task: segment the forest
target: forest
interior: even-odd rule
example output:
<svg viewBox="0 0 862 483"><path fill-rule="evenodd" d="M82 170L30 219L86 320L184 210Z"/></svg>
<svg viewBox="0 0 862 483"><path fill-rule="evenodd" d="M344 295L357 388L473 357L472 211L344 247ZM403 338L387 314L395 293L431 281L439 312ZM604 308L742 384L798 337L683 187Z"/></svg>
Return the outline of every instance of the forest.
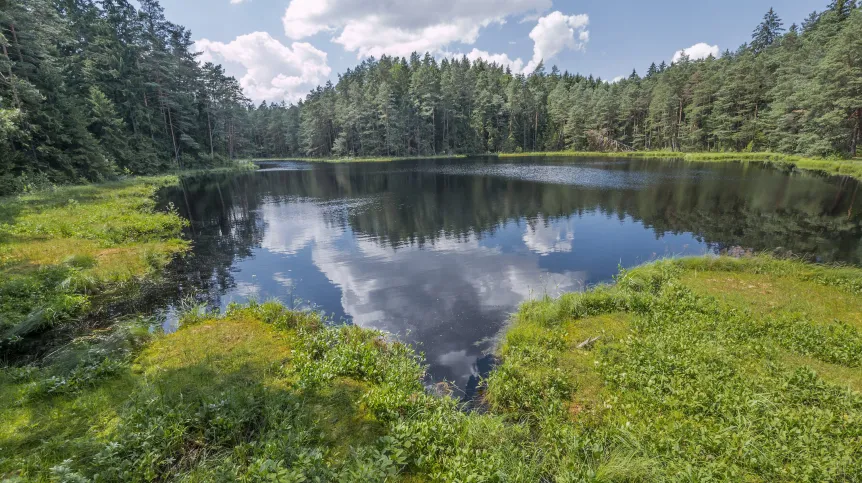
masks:
<svg viewBox="0 0 862 483"><path fill-rule="evenodd" d="M854 158L862 133L862 8L853 0L835 0L823 10L787 27L772 8L754 29L749 42L716 58L652 63L642 76L634 69L628 78L613 82L541 65L527 76L493 63L415 53L408 58L369 58L340 75L337 82L316 88L297 104L263 102L256 106L244 96L241 86L218 65L198 63L190 30L167 20L157 0L140 0L138 8L127 0L0 0L0 194L25 191L41 184L103 180L122 173L143 174L217 165L234 158L406 156L597 149L596 139L613 139L627 149L728 152L774 152L816 157Z"/></svg>

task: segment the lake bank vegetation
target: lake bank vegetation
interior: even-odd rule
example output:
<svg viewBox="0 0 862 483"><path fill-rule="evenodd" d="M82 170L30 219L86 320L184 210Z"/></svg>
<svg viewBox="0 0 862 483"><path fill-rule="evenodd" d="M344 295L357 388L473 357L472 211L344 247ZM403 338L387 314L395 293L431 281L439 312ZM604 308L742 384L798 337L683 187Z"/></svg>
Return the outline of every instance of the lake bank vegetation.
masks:
<svg viewBox="0 0 862 483"><path fill-rule="evenodd" d="M646 156L762 160L860 177L856 150L862 134L862 9L853 1L838 0L787 31L771 9L749 43L718 58L662 64L614 83L541 66L527 76L481 60L385 57L367 60L296 104L252 104L220 66L197 63L188 29L168 21L157 1L0 0L0 196L0 235L0 480L7 481L788 481L862 481L862 269L754 256L666 260L619 273L614 284L524 303L500 338L497 366L484 381L480 398L469 405L449 394L446 384L428 389L422 354L386 334L326 320L320 315L270 302L230 305L223 313L199 304L182 307L178 331L165 335L155 314L112 307L136 299L142 285L158 279L191 246L183 231L194 218L156 201L157 191L183 183L179 170L233 166L237 158L365 160L463 156L468 153L566 153L595 149L593 132L636 150L668 150ZM650 196L710 209L729 188L721 178L704 190L654 188L637 197L626 191L539 189L531 182L487 177L475 182L455 175L447 191L430 191L417 215L380 221L360 213L350 221L389 241L439 233L440 218L474 233L478 215L487 226L530 212L546 216L605 203L626 207L660 231L684 226L667 216L675 205L649 202ZM790 186L760 185L756 199L720 210L694 210L700 226L742 241L775 231L807 247L820 243L834 252L859 229L849 221L857 199L829 198L842 218L823 218L819 197ZM371 193L412 187L339 176L356 165L295 175L291 194ZM793 224L769 215L793 196L808 197ZM246 251L263 225L250 216L248 240L228 240ZM260 201L242 193L241 206L249 213ZM490 198L488 185L501 183L506 197ZM442 195L464 201L438 212ZM225 245L209 258L235 256Z"/></svg>
<svg viewBox="0 0 862 483"><path fill-rule="evenodd" d="M678 480L857 481L862 474L859 435L862 412L862 318L862 270L759 257L711 257L659 262L620 273L614 285L525 303L514 317L498 348L499 364L486 382L483 411L464 411L457 400L425 390L421 359L413 350L378 333L352 326L330 326L313 313L292 311L275 302L231 306L221 315L200 307L187 309L178 332L164 336L148 332L140 320L122 325L59 350L54 363L37 368L4 368L0 374L0 415L5 422L0 433L0 475L31 480L111 480L368 481L674 481ZM72 371L60 364L72 351L100 361Z"/></svg>
<svg viewBox="0 0 862 483"><path fill-rule="evenodd" d="M106 180L123 173L154 174L169 170L216 166L237 158L396 158L459 154L605 150L599 138L639 151L777 153L796 156L854 158L862 133L862 87L854 80L862 78L862 10L854 0L837 0L797 24L786 26L772 9L755 28L750 42L717 58L663 62L612 82L543 65L527 75L483 60L439 59L418 52L408 58L389 57L371 58L342 74L337 82L318 87L297 104L265 103L254 106L243 94L238 82L217 65L197 63L189 30L168 20L156 0L141 1L139 8L125 1L95 3L82 1L26 0L5 5L0 27L6 48L0 59L0 194L19 192L34 184ZM73 38L81 49L67 49Z"/></svg>
<svg viewBox="0 0 862 483"><path fill-rule="evenodd" d="M131 297L142 279L156 277L172 257L185 251L189 245L182 237L182 229L187 223L175 210L157 211L154 196L158 189L178 183L177 175L126 179L110 183L56 188L0 200L0 321L0 342L5 358L43 354L52 347L42 336L51 331L72 332L94 312L111 300Z"/></svg>

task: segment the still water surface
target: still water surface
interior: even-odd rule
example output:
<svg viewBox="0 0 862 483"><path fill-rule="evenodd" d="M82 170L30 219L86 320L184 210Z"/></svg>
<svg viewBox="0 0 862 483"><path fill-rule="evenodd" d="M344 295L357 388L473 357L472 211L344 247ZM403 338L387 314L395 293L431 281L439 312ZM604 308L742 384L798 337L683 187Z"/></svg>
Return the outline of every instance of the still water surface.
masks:
<svg viewBox="0 0 862 483"><path fill-rule="evenodd" d="M862 263L862 194L859 183L848 179L787 173L775 169L734 163L708 164L661 160L532 158L507 160L473 159L341 164L274 163L257 172L184 178L181 187L163 192L163 204L171 203L192 222L187 235L195 243L192 255L175 261L170 269L175 279L161 305L173 308L181 298L192 296L218 307L248 300L277 298L289 304L310 305L339 321L387 331L425 351L432 381L449 380L468 393L491 362L485 354L492 340L522 300L547 294L554 296L610 280L620 266L628 267L661 257L712 253L728 249L779 250L831 262Z"/></svg>

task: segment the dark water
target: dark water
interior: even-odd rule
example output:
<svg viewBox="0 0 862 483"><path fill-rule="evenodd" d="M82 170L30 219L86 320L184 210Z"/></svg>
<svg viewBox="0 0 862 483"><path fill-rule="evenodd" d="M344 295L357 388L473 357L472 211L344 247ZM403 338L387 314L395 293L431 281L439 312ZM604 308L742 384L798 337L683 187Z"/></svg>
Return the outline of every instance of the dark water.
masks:
<svg viewBox="0 0 862 483"><path fill-rule="evenodd" d="M522 300L547 294L553 295L610 280L620 266L628 267L661 257L712 253L728 249L779 250L831 262L862 263L862 188L853 180L799 174L743 164L699 164L680 161L552 158L507 160L482 159L324 165L286 162L271 165L261 171L236 175L211 175L184 179L181 187L163 193L163 199L192 221L187 235L194 241L193 254L172 264L172 283L157 300L163 307L174 307L181 298L193 296L221 308L231 302L277 298L291 304L312 305L338 320L388 331L424 350L433 380L448 380L469 391L490 362L484 351Z"/></svg>

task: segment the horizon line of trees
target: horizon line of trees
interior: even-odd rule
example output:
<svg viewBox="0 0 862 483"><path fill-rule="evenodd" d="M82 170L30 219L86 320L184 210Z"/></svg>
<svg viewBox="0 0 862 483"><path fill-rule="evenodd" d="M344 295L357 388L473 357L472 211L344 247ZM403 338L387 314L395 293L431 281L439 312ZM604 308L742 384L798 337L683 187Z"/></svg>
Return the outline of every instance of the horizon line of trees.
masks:
<svg viewBox="0 0 862 483"><path fill-rule="evenodd" d="M833 0L823 12L813 12L802 24L786 28L772 8L753 32L751 42L718 56L695 61L685 56L672 63L652 64L642 77L635 70L628 78L612 83L539 65L529 76L481 59L435 59L431 54L367 59L294 104L263 102L256 106L245 97L238 82L217 65L199 63L188 30L167 20L157 0L140 0L138 9L127 0L0 0L0 194L15 191L35 179L63 182L106 179L120 172L148 174L179 168L213 166L237 157L341 156L425 156L441 154L597 149L595 133L636 149L688 151L768 151L815 156L855 157L862 133L862 10L855 0Z"/></svg>
<svg viewBox="0 0 862 483"><path fill-rule="evenodd" d="M542 63L528 76L480 59L436 59L427 53L423 56L370 58L339 76L338 81L317 88L297 105L262 103L251 111L253 154L259 157L300 156L421 156L438 154L602 149L601 138L609 138L639 150L710 151L771 151L812 156L854 157L862 137L862 11L854 0L834 0L825 11L812 13L800 26L793 24L787 30L772 8L753 32L751 42L720 56L696 61L684 56L671 64L652 64L643 77L634 70L628 78L614 83L561 71L555 66L547 73Z"/></svg>

